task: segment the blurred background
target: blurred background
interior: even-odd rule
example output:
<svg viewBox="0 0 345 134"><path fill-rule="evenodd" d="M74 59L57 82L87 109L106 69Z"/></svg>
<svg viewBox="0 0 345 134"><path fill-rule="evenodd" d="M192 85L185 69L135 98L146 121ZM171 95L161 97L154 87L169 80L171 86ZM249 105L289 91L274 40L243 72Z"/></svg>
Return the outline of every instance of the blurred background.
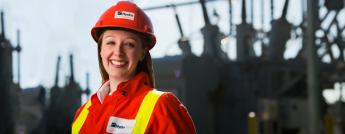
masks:
<svg viewBox="0 0 345 134"><path fill-rule="evenodd" d="M345 61L344 53L345 43L345 19L344 0L163 0L132 0L151 17L158 43L150 52L154 59L154 67L156 78L156 89L173 92L187 107L194 121L198 133L203 134L345 134ZM101 79L98 68L96 43L91 38L90 31L100 15L119 0L0 0L1 21L0 54L0 134L55 134L70 133L70 126L77 108L85 102L100 87Z"/></svg>

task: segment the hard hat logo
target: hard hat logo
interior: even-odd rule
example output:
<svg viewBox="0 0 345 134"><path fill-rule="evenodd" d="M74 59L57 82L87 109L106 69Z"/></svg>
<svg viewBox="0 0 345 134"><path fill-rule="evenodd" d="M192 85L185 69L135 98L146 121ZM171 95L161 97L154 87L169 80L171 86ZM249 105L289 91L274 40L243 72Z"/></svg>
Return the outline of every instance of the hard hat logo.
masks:
<svg viewBox="0 0 345 134"><path fill-rule="evenodd" d="M125 19L132 20L133 22L135 14L131 12L121 11L116 11L115 14L114 18L119 19Z"/></svg>

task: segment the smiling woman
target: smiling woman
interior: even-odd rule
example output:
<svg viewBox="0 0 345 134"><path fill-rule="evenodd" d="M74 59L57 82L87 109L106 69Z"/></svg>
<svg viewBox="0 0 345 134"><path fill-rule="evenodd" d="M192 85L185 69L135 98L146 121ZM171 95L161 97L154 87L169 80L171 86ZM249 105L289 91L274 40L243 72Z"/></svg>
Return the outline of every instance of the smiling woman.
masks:
<svg viewBox="0 0 345 134"><path fill-rule="evenodd" d="M108 30L103 33L101 47L101 51L100 53L103 65L109 77L111 83L118 83L123 81L127 81L135 75L135 70L139 62L143 60L147 52L147 48L142 45L140 37L135 34L134 33L122 30ZM111 93L116 90L115 84L110 84L110 91Z"/></svg>
<svg viewBox="0 0 345 134"><path fill-rule="evenodd" d="M72 127L72 134L81 133L132 133L136 134L151 133L196 133L193 122L186 108L172 93L157 91L154 87L154 75L152 65L152 61L149 50L154 47L156 40L151 22L145 13L133 3L126 1L122 1L105 11L91 31L92 36L98 45L98 55L99 65L103 83L96 94L77 111Z"/></svg>

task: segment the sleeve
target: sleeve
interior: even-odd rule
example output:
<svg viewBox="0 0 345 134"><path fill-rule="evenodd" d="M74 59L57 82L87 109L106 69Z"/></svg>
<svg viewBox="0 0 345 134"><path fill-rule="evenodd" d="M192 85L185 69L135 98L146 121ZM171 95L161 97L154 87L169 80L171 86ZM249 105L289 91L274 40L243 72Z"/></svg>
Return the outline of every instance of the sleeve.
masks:
<svg viewBox="0 0 345 134"><path fill-rule="evenodd" d="M193 122L185 106L178 100L176 96L171 93L165 93L160 96L152 114L146 130L146 133L164 134L182 134L180 133L189 134L195 134L196 132Z"/></svg>

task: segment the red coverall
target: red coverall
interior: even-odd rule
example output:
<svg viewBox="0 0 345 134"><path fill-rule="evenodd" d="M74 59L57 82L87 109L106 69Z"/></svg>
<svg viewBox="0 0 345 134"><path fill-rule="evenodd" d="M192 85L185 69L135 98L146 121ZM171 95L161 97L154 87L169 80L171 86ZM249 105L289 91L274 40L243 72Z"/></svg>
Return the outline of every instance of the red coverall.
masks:
<svg viewBox="0 0 345 134"><path fill-rule="evenodd" d="M117 90L109 96L109 82L104 83L101 87L96 94L92 95L91 100L91 105L89 108L89 112L85 121L79 132L83 134L99 134L108 133L107 129L110 118L113 117L130 120L135 120L136 115L143 99L148 91L153 90L152 88L147 85L148 81L148 77L146 73L141 72L132 79L126 82L119 83ZM169 92L164 92L159 98L154 108L148 123L146 129L145 133L152 134L192 134L196 133L196 131L192 120L186 108L173 94ZM78 116L85 105L85 103L76 113L74 122Z"/></svg>

